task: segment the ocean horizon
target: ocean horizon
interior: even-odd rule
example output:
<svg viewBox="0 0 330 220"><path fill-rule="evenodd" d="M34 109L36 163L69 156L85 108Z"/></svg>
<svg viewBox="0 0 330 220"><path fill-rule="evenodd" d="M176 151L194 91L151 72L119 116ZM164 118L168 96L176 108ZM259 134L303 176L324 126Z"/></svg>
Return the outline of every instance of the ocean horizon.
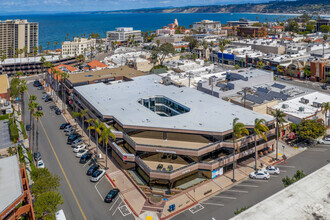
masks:
<svg viewBox="0 0 330 220"><path fill-rule="evenodd" d="M190 24L204 19L218 21L225 25L227 21L239 20L241 18L245 18L249 20L257 20L261 22L268 21L281 21L298 16L299 15L277 14L243 13L99 13L91 12L89 13L70 13L48 14L18 15L4 15L0 16L0 20L15 19L26 19L29 21L39 23L39 45L43 45L43 49L50 49L61 48L61 42L66 41L67 34L69 34L68 39L73 39L73 36L81 36L84 34L99 33L101 37L105 37L107 31L113 30L117 27L132 27L137 30L146 31L159 29L168 24L173 23L174 19L178 19L179 25L188 28ZM58 41L58 45L54 46L54 41ZM53 45L46 46L49 41Z"/></svg>

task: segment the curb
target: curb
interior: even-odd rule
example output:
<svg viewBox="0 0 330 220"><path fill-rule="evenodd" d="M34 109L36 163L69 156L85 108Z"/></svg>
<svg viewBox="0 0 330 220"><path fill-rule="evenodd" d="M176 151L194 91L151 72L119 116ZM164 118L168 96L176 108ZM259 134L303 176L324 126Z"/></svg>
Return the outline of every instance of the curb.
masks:
<svg viewBox="0 0 330 220"><path fill-rule="evenodd" d="M273 165L275 165L279 163L284 161L284 159L281 159L277 161L272 164Z"/></svg>
<svg viewBox="0 0 330 220"><path fill-rule="evenodd" d="M180 213L185 210L199 203L197 201L188 206L173 213L172 213L169 215L163 218L160 218L160 220L164 220L173 216L179 213Z"/></svg>
<svg viewBox="0 0 330 220"><path fill-rule="evenodd" d="M108 175L107 173L106 175L107 177L114 187L117 187L115 183L114 183Z"/></svg>

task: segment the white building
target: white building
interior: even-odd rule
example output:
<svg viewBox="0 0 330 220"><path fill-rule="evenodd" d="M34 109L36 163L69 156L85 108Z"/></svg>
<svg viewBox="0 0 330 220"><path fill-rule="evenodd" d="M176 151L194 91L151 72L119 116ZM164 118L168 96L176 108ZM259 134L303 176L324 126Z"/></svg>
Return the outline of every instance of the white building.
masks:
<svg viewBox="0 0 330 220"><path fill-rule="evenodd" d="M114 41L121 42L126 42L130 37L130 39L134 39L134 41L141 42L143 41L143 39L141 35L141 31L139 30L133 30L133 28L131 27L120 27L113 31L109 31L107 32L107 36L108 42Z"/></svg>
<svg viewBox="0 0 330 220"><path fill-rule="evenodd" d="M193 25L193 29L196 30L202 29L201 30L201 31L206 32L212 32L221 30L221 23L218 21L207 20L203 20L199 22L195 22Z"/></svg>
<svg viewBox="0 0 330 220"><path fill-rule="evenodd" d="M82 55L90 54L92 49L94 48L95 51L96 45L96 39L78 38L74 38L74 42L68 41L63 42L62 47L62 55L67 55L71 56L75 55L79 55L84 54Z"/></svg>

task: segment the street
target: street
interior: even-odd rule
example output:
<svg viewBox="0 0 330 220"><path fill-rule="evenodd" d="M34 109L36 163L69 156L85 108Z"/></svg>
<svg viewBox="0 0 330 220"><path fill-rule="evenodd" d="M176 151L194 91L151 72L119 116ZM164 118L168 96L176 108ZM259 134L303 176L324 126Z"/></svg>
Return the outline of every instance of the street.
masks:
<svg viewBox="0 0 330 220"><path fill-rule="evenodd" d="M309 174L317 170L330 162L330 145L316 145L315 147L309 148L303 152L287 160L285 164L281 163L275 166L280 168L281 173L277 176L272 174L270 180L255 180L249 179L236 184L227 190L216 194L210 198L202 202L201 202L173 218L174 219L194 219L198 220L203 219L216 220L229 219L235 215L234 212L244 207L252 206L274 194L284 188L283 184L281 180L286 176L291 178L297 170L303 170L304 174Z"/></svg>
<svg viewBox="0 0 330 220"><path fill-rule="evenodd" d="M29 83L28 86L28 91L25 96L26 112L24 119L27 125L29 122L28 95L37 95L37 102L43 107L44 117L41 118L39 126L39 151L46 166L51 172L61 177L61 184L59 190L64 200L63 206L58 209L63 209L67 219L107 219L111 218L116 219L135 219L121 197L121 195L116 198L114 202L108 204L103 202L105 195L113 188L105 175L99 182L95 183L90 182L90 176L87 176L86 173L91 164L79 164L79 158L76 158L71 146L66 144L67 137L59 128L62 123L66 122L62 115L56 115L54 111L50 107L54 105L53 101L46 103L41 99L43 90L38 90Z"/></svg>

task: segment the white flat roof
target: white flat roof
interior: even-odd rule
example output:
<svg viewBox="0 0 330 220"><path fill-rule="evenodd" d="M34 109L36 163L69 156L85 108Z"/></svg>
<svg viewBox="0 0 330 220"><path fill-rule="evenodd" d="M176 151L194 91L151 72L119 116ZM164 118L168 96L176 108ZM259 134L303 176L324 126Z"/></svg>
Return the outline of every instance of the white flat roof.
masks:
<svg viewBox="0 0 330 220"><path fill-rule="evenodd" d="M0 213L10 205L20 196L23 194L22 182L21 181L19 164L18 160L16 156L11 156L4 158L0 159Z"/></svg>
<svg viewBox="0 0 330 220"><path fill-rule="evenodd" d="M36 56L38 57L33 57L15 58L9 58L4 60L4 62L0 63L0 65L5 64L23 63L31 63L40 62L42 56ZM45 61L51 62L60 60L60 55L56 55L52 56L48 55L47 56L43 56L45 59ZM63 54L62 59L72 57L74 56L64 55Z"/></svg>
<svg viewBox="0 0 330 220"><path fill-rule="evenodd" d="M285 113L289 115L291 115L301 119L314 115L317 111L321 110L321 107L318 108L313 106L313 102L317 102L321 104L326 102L330 102L330 95L325 94L325 93L318 92L315 92L305 95L286 101L280 103L272 107L274 109L279 109ZM309 103L307 104L301 103L301 98L308 99ZM304 108L304 111L299 111L300 107ZM286 105L287 106L286 108L282 108Z"/></svg>
<svg viewBox="0 0 330 220"><path fill-rule="evenodd" d="M330 219L330 206L329 197L330 187L329 183L330 179L330 163L320 169L273 195L257 204L231 219L232 220L260 220L271 219L275 220L294 219ZM321 216L324 218L317 218L313 217L314 212L317 216Z"/></svg>
<svg viewBox="0 0 330 220"><path fill-rule="evenodd" d="M213 132L223 132L232 129L232 122L235 117L239 118L239 121L247 125L253 125L255 118L264 118L267 122L274 119L270 116L261 114L244 108L196 90L185 87L180 88L172 85L166 86L160 83L161 77L154 75L149 75L134 78L134 81L119 83L111 85L100 83L76 87L74 89L104 116L113 116L123 124L129 126L176 129ZM189 108L189 112L170 117L163 117L150 110L139 103L138 100L142 98L149 98L156 96L164 96Z"/></svg>

